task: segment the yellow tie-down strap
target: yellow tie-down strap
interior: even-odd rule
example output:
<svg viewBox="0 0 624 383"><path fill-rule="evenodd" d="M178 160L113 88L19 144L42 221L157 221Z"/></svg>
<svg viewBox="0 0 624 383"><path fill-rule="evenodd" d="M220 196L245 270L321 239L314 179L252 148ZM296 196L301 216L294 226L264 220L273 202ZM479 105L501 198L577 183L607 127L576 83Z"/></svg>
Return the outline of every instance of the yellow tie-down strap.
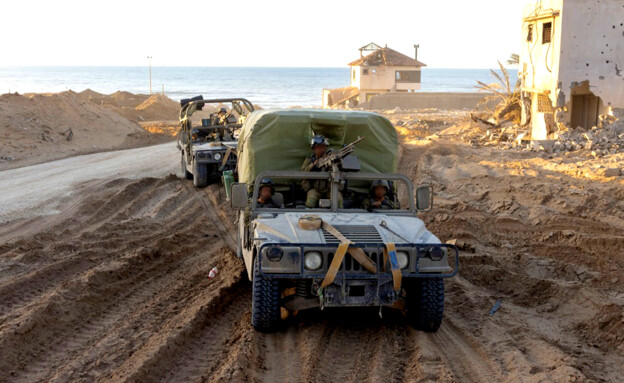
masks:
<svg viewBox="0 0 624 383"><path fill-rule="evenodd" d="M321 288L324 288L330 285L334 281L343 259L347 252L367 270L372 273L377 273L377 266L365 253L361 248L353 248L349 249L349 245L353 243L341 234L341 232L326 222L322 222L322 227L337 238L341 242L328 269L327 273L321 284Z"/></svg>
<svg viewBox="0 0 624 383"><path fill-rule="evenodd" d="M393 278L393 283L395 291L398 292L401 287L402 274L398 263L395 245L394 243L386 243L386 246L384 250L384 256L383 265L385 271L385 266L390 260L391 271Z"/></svg>

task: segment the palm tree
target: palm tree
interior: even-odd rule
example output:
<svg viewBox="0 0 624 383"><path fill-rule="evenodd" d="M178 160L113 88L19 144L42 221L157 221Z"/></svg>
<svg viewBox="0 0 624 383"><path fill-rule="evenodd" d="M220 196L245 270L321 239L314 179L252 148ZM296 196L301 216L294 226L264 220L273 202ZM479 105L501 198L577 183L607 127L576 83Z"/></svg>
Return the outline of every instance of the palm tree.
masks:
<svg viewBox="0 0 624 383"><path fill-rule="evenodd" d="M516 122L520 121L521 106L520 89L520 81L515 82L514 88L511 87L510 76L508 71L502 63L498 61L501 74L494 70L491 70L491 74L495 78L496 82L488 84L477 80L478 85L474 86L481 92L486 92L491 94L484 98L480 104L486 105L495 100L499 101L494 111L490 111L498 124L503 120L508 120Z"/></svg>
<svg viewBox="0 0 624 383"><path fill-rule="evenodd" d="M519 63L519 54L515 53L512 53L507 61L507 64L510 65L518 65Z"/></svg>

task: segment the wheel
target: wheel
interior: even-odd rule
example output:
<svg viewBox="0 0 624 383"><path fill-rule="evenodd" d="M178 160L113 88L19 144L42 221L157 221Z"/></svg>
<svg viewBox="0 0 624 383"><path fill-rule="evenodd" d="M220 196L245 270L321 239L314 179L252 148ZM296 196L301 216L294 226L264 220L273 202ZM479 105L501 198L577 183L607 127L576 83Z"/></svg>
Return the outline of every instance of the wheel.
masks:
<svg viewBox="0 0 624 383"><path fill-rule="evenodd" d="M195 187L203 187L207 186L208 182L208 177L207 166L204 164L200 164L194 160L193 163L193 182Z"/></svg>
<svg viewBox="0 0 624 383"><path fill-rule="evenodd" d="M181 166L182 174L184 175L185 179L189 180L193 179L193 174L187 170L184 152L182 152L181 157Z"/></svg>
<svg viewBox="0 0 624 383"><path fill-rule="evenodd" d="M255 257L254 264L252 286L252 316L251 321L252 325L257 331L268 332L276 330L280 322L281 317L280 312L280 300L279 281L265 278L259 273L259 257Z"/></svg>
<svg viewBox="0 0 624 383"><path fill-rule="evenodd" d="M412 281L406 285L407 314L413 326L418 330L426 332L436 332L440 326L442 321L444 309L444 281L440 278L428 278L424 279L419 279Z"/></svg>

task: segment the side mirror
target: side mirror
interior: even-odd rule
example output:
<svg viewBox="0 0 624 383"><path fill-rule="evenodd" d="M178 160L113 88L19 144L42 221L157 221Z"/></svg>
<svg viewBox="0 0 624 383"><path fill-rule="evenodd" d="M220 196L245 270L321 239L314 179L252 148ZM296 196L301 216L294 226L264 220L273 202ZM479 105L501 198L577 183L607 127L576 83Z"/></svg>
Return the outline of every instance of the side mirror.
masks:
<svg viewBox="0 0 624 383"><path fill-rule="evenodd" d="M416 192L416 209L419 211L429 211L432 209L433 201L433 187L429 185L422 185L417 187Z"/></svg>
<svg viewBox="0 0 624 383"><path fill-rule="evenodd" d="M231 204L232 208L240 210L246 208L249 204L248 188L247 184L243 183L234 183L231 187Z"/></svg>

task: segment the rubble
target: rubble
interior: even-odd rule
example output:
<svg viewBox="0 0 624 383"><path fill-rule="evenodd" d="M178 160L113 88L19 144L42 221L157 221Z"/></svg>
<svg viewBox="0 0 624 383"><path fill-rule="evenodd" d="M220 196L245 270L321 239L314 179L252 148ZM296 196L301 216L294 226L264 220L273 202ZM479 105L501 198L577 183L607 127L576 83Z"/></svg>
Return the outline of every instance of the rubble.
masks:
<svg viewBox="0 0 624 383"><path fill-rule="evenodd" d="M624 152L624 120L604 119L600 122L601 127L595 126L588 130L579 127L575 128L567 127L552 134L549 140L532 141L528 139L530 135L528 127L524 128L517 125L503 124L496 126L487 125L480 121L476 122L485 132L479 136L473 136L466 139L476 146L498 145L505 149L522 149L545 152L553 154L586 150L591 151L592 157L597 157Z"/></svg>

